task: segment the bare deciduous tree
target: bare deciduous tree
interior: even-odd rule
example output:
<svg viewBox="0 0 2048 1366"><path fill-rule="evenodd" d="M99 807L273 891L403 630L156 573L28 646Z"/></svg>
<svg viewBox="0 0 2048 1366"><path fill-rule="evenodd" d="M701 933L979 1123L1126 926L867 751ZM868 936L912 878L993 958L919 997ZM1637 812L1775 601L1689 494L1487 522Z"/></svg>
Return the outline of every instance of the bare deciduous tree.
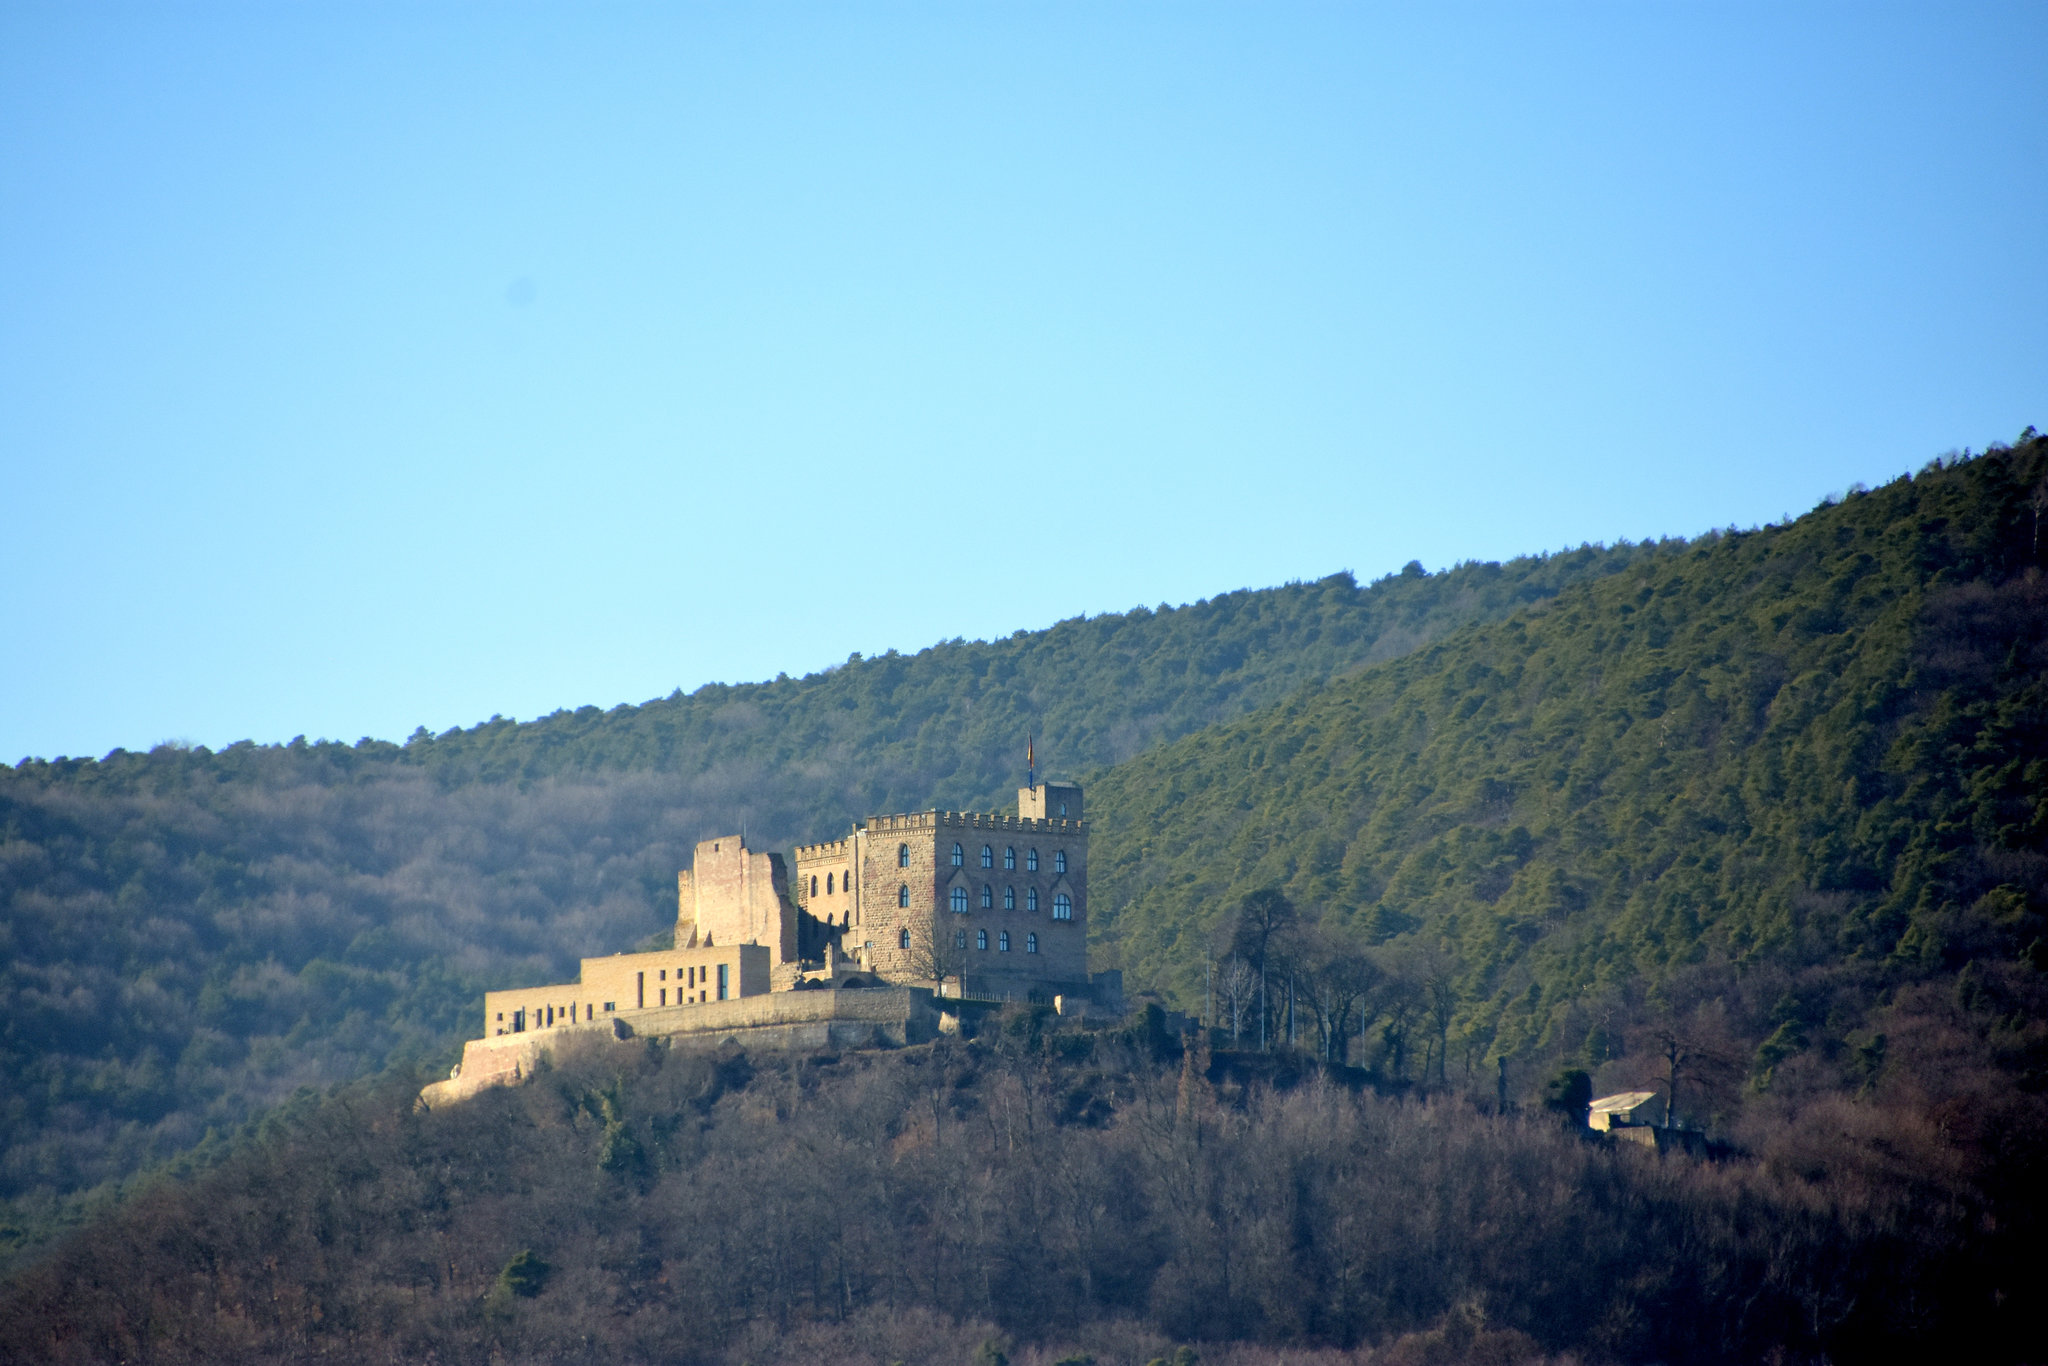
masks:
<svg viewBox="0 0 2048 1366"><path fill-rule="evenodd" d="M1249 962L1242 958L1233 956L1225 961L1218 974L1217 985L1220 996L1228 1011L1233 1041L1241 1037L1244 1018L1257 992L1258 975Z"/></svg>
<svg viewBox="0 0 2048 1366"><path fill-rule="evenodd" d="M908 955L910 972L915 978L932 982L935 994L943 994L944 984L950 979L958 981L966 955L965 946L957 940L964 931L946 921L946 917L935 914L912 929Z"/></svg>

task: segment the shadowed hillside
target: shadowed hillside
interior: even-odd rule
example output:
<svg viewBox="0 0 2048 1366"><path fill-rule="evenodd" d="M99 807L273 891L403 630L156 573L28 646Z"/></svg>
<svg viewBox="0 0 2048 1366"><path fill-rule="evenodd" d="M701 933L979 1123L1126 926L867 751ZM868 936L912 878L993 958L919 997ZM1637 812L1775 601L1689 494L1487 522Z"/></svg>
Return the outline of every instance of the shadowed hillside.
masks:
<svg viewBox="0 0 2048 1366"><path fill-rule="evenodd" d="M1451 1366L1455 1363L1856 1361L1953 1356L1984 1363L2023 1359L2042 1322L2021 1247L1939 1132L1865 1102L1757 1133L1753 1151L1713 1162L1589 1142L1555 1114L1486 1115L1455 1101L1401 1102L1308 1074L1291 1086L1233 1082L1218 1063L1145 1032L1057 1033L1041 1007L986 1022L980 1036L892 1052L776 1058L585 1040L528 1085L422 1115L400 1077L276 1116L263 1138L196 1182L152 1189L0 1289L0 1352L53 1362L280 1363L325 1359L469 1362L886 1363L932 1366L1067 1365Z"/></svg>

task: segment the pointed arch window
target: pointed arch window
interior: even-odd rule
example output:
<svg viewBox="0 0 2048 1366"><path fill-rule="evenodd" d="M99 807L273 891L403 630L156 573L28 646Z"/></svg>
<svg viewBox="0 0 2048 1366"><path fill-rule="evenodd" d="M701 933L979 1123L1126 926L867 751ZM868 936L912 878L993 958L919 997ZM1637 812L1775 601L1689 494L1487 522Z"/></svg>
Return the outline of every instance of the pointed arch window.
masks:
<svg viewBox="0 0 2048 1366"><path fill-rule="evenodd" d="M910 852L907 843L899 844L898 855L898 867L908 867L910 863Z"/></svg>
<svg viewBox="0 0 2048 1366"><path fill-rule="evenodd" d="M1034 932L1027 933L1025 951L1030 954L1035 954L1039 952L1038 935Z"/></svg>
<svg viewBox="0 0 2048 1366"><path fill-rule="evenodd" d="M1056 920L1071 920L1073 916L1073 907L1071 899L1065 892L1055 895L1053 903L1052 918Z"/></svg>
<svg viewBox="0 0 2048 1366"><path fill-rule="evenodd" d="M809 895L815 898L818 894L818 880L814 874L810 879Z"/></svg>
<svg viewBox="0 0 2048 1366"><path fill-rule="evenodd" d="M969 900L967 890L963 887L954 887L949 894L949 905L954 914L967 914L969 910Z"/></svg>
<svg viewBox="0 0 2048 1366"><path fill-rule="evenodd" d="M985 883L980 890L980 905L982 909L993 909L993 888Z"/></svg>
<svg viewBox="0 0 2048 1366"><path fill-rule="evenodd" d="M980 866L986 869L995 866L992 846L984 844L980 852Z"/></svg>
<svg viewBox="0 0 2048 1366"><path fill-rule="evenodd" d="M898 904L900 908L907 908L910 904L910 893L907 884L899 885Z"/></svg>
<svg viewBox="0 0 2048 1366"><path fill-rule="evenodd" d="M1036 913L1039 909L1039 893L1037 887L1027 887L1026 892L1026 908L1028 912Z"/></svg>
<svg viewBox="0 0 2048 1366"><path fill-rule="evenodd" d="M1011 948L1010 934L1009 930L1001 930L998 935L998 952L1009 952Z"/></svg>
<svg viewBox="0 0 2048 1366"><path fill-rule="evenodd" d="M984 929L976 932L977 950L986 951L989 947L989 941L988 932Z"/></svg>
<svg viewBox="0 0 2048 1366"><path fill-rule="evenodd" d="M1039 852L1033 847L1027 850L1026 863L1027 870L1034 872L1039 871Z"/></svg>
<svg viewBox="0 0 2048 1366"><path fill-rule="evenodd" d="M1014 847L1005 846L1003 865L1006 870L1015 870L1017 863L1017 856Z"/></svg>
<svg viewBox="0 0 2048 1366"><path fill-rule="evenodd" d="M1068 858L1065 850L1056 850L1054 856L1054 873L1059 874L1065 874L1068 870Z"/></svg>
<svg viewBox="0 0 2048 1366"><path fill-rule="evenodd" d="M907 950L911 947L911 933L908 927L901 927L898 936L899 948Z"/></svg>
<svg viewBox="0 0 2048 1366"><path fill-rule="evenodd" d="M1007 911L1014 911L1016 907L1016 891L1014 886L1006 886L1003 893L1003 908Z"/></svg>
<svg viewBox="0 0 2048 1366"><path fill-rule="evenodd" d="M955 842L951 848L951 865L957 868L964 866L964 851L961 843Z"/></svg>

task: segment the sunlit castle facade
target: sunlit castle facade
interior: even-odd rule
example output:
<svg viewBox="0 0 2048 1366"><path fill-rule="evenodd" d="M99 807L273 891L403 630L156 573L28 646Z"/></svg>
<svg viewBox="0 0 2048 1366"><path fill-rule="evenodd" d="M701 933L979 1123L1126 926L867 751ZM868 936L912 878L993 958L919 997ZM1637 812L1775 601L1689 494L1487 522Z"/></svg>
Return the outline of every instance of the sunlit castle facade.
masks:
<svg viewBox="0 0 2048 1366"><path fill-rule="evenodd" d="M1088 835L1080 786L1039 782L1018 790L1018 815L939 811L871 817L841 839L796 848L795 902L816 936L856 967L891 981L943 983L970 996L1021 999L1089 988L1086 954Z"/></svg>
<svg viewBox="0 0 2048 1366"><path fill-rule="evenodd" d="M794 879L781 855L749 848L743 836L723 836L697 844L691 868L680 871L673 948L585 959L577 982L486 993L485 1039L662 1015L662 1032L686 1032L691 1019L667 1014L778 993L831 989L918 987L942 996L1018 1001L1077 1000L1115 989L1109 980L1093 984L1087 971L1088 833L1079 785L1033 781L1018 790L1018 815L943 811L871 816L840 839L797 846Z"/></svg>

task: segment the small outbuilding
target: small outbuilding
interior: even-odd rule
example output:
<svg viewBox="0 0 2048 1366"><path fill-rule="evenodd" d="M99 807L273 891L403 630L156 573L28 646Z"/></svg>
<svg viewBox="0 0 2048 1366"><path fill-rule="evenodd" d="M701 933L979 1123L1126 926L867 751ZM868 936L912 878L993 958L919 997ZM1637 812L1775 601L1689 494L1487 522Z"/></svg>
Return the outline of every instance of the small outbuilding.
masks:
<svg viewBox="0 0 2048 1366"><path fill-rule="evenodd" d="M1654 1091L1630 1091L1595 1099L1590 1104L1587 1121L1589 1128L1604 1132L1617 1129L1653 1125L1660 1116L1662 1105L1659 1092Z"/></svg>

